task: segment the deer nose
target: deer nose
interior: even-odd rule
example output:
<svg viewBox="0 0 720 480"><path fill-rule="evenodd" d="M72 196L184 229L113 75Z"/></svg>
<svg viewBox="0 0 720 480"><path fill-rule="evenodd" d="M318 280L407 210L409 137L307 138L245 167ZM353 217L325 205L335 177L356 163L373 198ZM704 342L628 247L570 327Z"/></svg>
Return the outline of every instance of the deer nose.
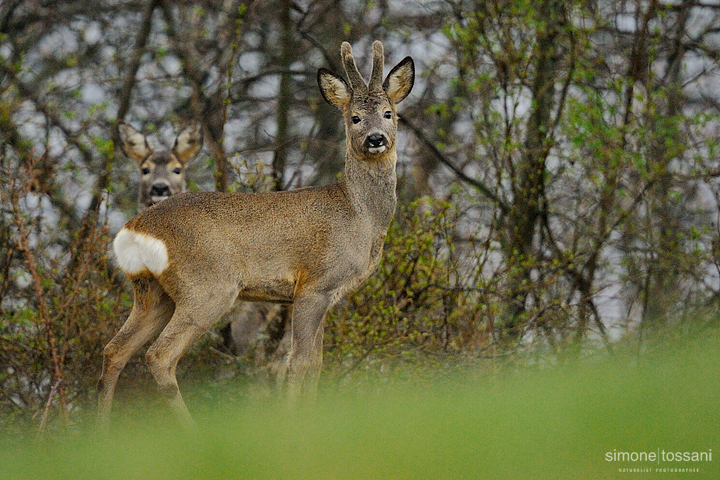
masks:
<svg viewBox="0 0 720 480"><path fill-rule="evenodd" d="M154 184L151 188L150 194L153 196L170 196L171 192L169 186L166 184L158 183L160 184Z"/></svg>
<svg viewBox="0 0 720 480"><path fill-rule="evenodd" d="M385 146L387 142L385 136L381 134L372 134L367 137L365 143L366 148L379 148Z"/></svg>

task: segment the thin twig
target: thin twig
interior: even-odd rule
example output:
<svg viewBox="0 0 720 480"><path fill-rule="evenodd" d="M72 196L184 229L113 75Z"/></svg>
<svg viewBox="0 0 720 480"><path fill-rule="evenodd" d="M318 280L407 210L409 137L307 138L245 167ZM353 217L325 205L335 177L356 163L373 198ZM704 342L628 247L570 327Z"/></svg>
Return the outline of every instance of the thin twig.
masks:
<svg viewBox="0 0 720 480"><path fill-rule="evenodd" d="M482 182L467 175L444 155L424 133L415 125L403 116L399 116L399 122L404 125L410 128L416 136L430 151L438 160L449 168L463 181L478 189L480 192L499 206L503 213L507 213L509 209L499 196L489 187Z"/></svg>
<svg viewBox="0 0 720 480"><path fill-rule="evenodd" d="M54 384L51 390L43 412L43 414L38 431L37 438L41 439L46 426L50 408L53 398L62 384L62 379L58 379Z"/></svg>
<svg viewBox="0 0 720 480"><path fill-rule="evenodd" d="M13 194L12 203L14 222L18 232L17 247L25 258L25 264L31 276L37 303L37 312L44 326L50 350L54 378L58 389L61 411L66 423L69 424L66 397L63 385L63 376L60 358L58 354L57 343L47 306L43 285L39 274L35 257L29 243L29 235L19 207L19 192L15 191ZM33 182L32 174L35 162L31 158L27 165L28 175L23 186L23 194L27 194Z"/></svg>

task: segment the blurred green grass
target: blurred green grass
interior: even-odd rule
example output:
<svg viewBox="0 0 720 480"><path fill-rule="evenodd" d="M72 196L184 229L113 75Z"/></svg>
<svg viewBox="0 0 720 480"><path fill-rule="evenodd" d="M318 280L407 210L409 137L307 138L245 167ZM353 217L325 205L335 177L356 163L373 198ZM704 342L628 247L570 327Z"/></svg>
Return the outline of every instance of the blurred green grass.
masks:
<svg viewBox="0 0 720 480"><path fill-rule="evenodd" d="M541 479L568 478L720 478L717 456L720 452L720 337L715 331L698 340L669 343L642 355L628 353L561 366L515 368L494 376L475 374L470 370L445 379L415 385L401 382L323 392L314 405L301 405L291 411L275 400L247 399L218 410L211 405L190 405L199 423L199 432L190 435L176 428L168 410L158 409L144 416L115 420L108 438L89 427L41 441L14 442L6 438L0 456L0 478L17 479L212 479L291 478L323 479L420 478L447 479L474 478ZM713 462L606 462L606 451L653 452L659 450L686 452L714 450ZM656 473L655 468L698 468L700 473ZM650 473L623 473L620 468L651 468Z"/></svg>

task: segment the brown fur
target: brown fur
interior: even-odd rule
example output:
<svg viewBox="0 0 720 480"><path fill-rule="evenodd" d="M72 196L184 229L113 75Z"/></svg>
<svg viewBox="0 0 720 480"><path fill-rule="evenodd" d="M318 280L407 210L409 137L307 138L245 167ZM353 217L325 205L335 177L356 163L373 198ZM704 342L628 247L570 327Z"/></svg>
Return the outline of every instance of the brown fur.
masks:
<svg viewBox="0 0 720 480"><path fill-rule="evenodd" d="M181 355L238 299L292 302L292 346L287 361L287 386L290 399L303 392L314 395L322 359L323 322L326 310L345 293L368 277L376 269L396 204L396 144L397 118L394 106L408 94L412 86L413 64L409 57L403 60L384 83L394 86L386 91L374 74L370 85L360 85L349 45L344 43L341 50L351 85L323 68L317 74L323 96L343 111L348 138L345 173L343 180L331 185L263 194L215 193L191 193L175 196L145 211L124 226L123 256L136 271L129 274L135 286L135 306L126 324L106 348L100 399L100 418L106 420L110 410L115 383L126 358L167 322L145 359L161 390L169 396L172 409L186 425L192 423L177 386L175 370ZM126 239L135 235L166 246L167 262L160 273L152 274L133 261L134 245ZM377 41L373 46L376 68L382 68L382 45ZM143 254L154 255L155 250L141 250ZM150 288L137 288L149 282Z"/></svg>
<svg viewBox="0 0 720 480"><path fill-rule="evenodd" d="M138 212L142 212L157 203L177 194L187 191L186 166L200 150L202 145L201 128L197 125L191 125L181 130L176 138L172 149L164 151L153 151L144 135L125 122L118 122L118 135L123 153L137 162L140 178L138 201ZM270 319L279 313L280 305L238 302L238 307L224 317L229 323L226 328L230 336L227 347L240 356L245 355L257 337L262 326ZM166 187L164 196L153 196L153 187Z"/></svg>

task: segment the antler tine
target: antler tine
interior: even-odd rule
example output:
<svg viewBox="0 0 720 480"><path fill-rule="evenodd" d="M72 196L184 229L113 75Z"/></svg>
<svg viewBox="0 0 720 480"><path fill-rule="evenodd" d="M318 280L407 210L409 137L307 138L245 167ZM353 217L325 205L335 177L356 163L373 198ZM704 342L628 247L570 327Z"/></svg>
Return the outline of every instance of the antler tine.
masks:
<svg viewBox="0 0 720 480"><path fill-rule="evenodd" d="M372 46L373 50L373 62L372 71L369 84L369 91L382 91L382 80L384 65L384 56L383 45L379 40L374 41Z"/></svg>
<svg viewBox="0 0 720 480"><path fill-rule="evenodd" d="M343 63L351 88L355 91L365 93L368 91L367 86L358 69L353 58L351 45L347 42L343 42L341 46L341 55Z"/></svg>

